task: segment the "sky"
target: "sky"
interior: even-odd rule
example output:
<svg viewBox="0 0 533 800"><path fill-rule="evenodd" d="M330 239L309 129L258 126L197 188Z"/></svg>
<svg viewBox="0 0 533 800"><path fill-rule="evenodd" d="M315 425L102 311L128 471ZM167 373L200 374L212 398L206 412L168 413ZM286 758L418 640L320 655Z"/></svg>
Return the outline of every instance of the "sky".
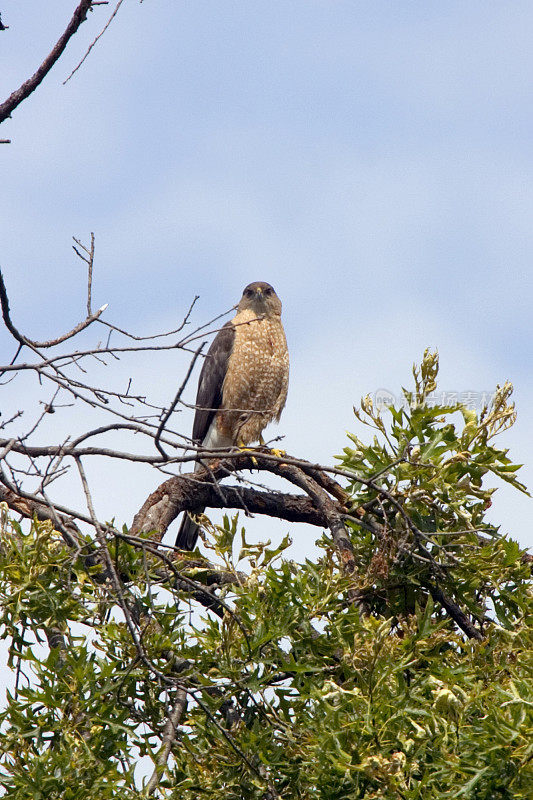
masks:
<svg viewBox="0 0 533 800"><path fill-rule="evenodd" d="M85 241L95 232L94 307L109 303L106 319L141 335L167 330L180 323L194 295L200 295L192 320L199 325L237 303L244 286L255 279L272 282L282 300L291 358L291 383L287 405L277 430L290 454L329 464L347 443L346 430L368 438L351 410L362 396L385 390L398 397L427 346L440 351L440 390L481 396L509 378L514 384L519 421L499 441L523 467L521 479L533 486L531 331L533 226L532 75L533 4L474 2L244 2L125 0L108 30L73 77L62 85L106 22L114 5L96 7L38 90L1 127L0 135L13 143L0 146L0 257L16 325L29 337L45 340L69 329L84 316L86 283L82 267L71 250L72 235ZM1 101L32 74L66 26L76 3L0 0L2 19L9 29L0 33L0 96ZM127 523L158 481L156 474L90 465L98 516ZM532 545L531 500L504 486L495 496L490 518L524 545ZM169 354L135 363L135 382L168 403L182 379L186 361ZM39 409L34 386L21 381L3 388L4 415L22 401ZM292 528L294 557L308 556L319 531ZM251 536L281 537L289 525L256 519L246 523ZM47 421L42 435L65 437L65 426L86 423L67 412ZM1 359L12 357L11 337L1 330ZM188 435L192 419L185 410L175 423ZM130 363L113 364L117 380L127 379ZM195 379L187 398L194 401Z"/></svg>

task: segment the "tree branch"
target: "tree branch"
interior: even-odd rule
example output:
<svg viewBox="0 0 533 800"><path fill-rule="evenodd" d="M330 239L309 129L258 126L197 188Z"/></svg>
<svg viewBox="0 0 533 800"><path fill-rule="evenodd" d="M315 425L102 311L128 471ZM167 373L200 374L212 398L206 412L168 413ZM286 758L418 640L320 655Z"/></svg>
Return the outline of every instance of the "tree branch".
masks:
<svg viewBox="0 0 533 800"><path fill-rule="evenodd" d="M71 518L60 513L55 509L51 508L44 502L39 501L37 498L31 499L23 496L17 492L14 488L9 488L2 480L3 485L0 484L0 502L5 502L10 509L24 517L30 519L36 518L41 521L50 520L63 536L69 546L77 546L81 532Z"/></svg>
<svg viewBox="0 0 533 800"><path fill-rule="evenodd" d="M422 584L427 588L433 599L442 605L449 615L464 632L470 638L474 638L478 640L483 640L483 635L472 623L467 616L457 604L453 601L448 596L441 588L438 584L434 584L429 581L423 581Z"/></svg>
<svg viewBox="0 0 533 800"><path fill-rule="evenodd" d="M163 459L168 457L160 443L160 439L166 424L179 401L188 382L197 359L207 342L203 342L196 350L190 363L186 374L173 400L165 414L163 416L155 436L154 442Z"/></svg>
<svg viewBox="0 0 533 800"><path fill-rule="evenodd" d="M93 3L93 0L81 0L74 13L66 29L50 53L45 59L34 74L7 98L0 106L0 123L11 116L12 112L36 89L63 53L69 41L84 21Z"/></svg>
<svg viewBox="0 0 533 800"><path fill-rule="evenodd" d="M157 757L155 769L148 783L145 788L145 792L148 797L155 792L168 761L172 746L176 738L178 725L186 708L187 700L187 692L182 688L178 688L176 692L176 700L169 713L162 737L162 747Z"/></svg>

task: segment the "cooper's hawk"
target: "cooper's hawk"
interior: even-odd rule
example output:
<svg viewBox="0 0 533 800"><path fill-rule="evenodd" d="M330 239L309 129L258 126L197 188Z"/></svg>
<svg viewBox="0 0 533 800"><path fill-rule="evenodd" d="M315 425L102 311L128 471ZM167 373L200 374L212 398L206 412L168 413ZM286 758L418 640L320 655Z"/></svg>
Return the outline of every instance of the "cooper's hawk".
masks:
<svg viewBox="0 0 533 800"><path fill-rule="evenodd" d="M253 282L245 288L234 318L223 326L212 343L204 361L199 380L192 436L194 443L210 450L235 446L243 446L256 441L263 443L262 431L270 421L279 419L285 403L288 389L289 359L285 335L281 319L281 303L272 286L264 282ZM198 534L198 525L185 513L176 541L177 547L187 550L194 549ZM195 472L202 467L197 461ZM197 509L195 513L202 513L204 509Z"/></svg>

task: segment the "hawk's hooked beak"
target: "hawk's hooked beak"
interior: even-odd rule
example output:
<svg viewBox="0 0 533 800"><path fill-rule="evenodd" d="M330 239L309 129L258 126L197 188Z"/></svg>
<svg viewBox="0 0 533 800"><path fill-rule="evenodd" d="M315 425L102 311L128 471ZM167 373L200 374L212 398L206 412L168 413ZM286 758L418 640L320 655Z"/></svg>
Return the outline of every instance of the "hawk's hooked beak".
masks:
<svg viewBox="0 0 533 800"><path fill-rule="evenodd" d="M263 289L259 286L255 291L255 296L254 298L255 302L262 313L266 312L267 297L266 296Z"/></svg>

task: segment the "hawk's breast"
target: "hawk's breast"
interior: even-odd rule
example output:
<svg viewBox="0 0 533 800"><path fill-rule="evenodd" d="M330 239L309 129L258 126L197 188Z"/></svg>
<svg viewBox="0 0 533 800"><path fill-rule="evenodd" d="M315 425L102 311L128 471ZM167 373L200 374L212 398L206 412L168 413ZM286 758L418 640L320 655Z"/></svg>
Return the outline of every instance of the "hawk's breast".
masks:
<svg viewBox="0 0 533 800"><path fill-rule="evenodd" d="M264 427L273 419L278 419L285 404L288 386L289 362L286 340L280 316L274 315L258 319L251 310L239 312L232 321L235 328L235 337L223 386L222 406L217 416L217 424L220 430L231 437L234 442L246 444L258 440Z"/></svg>

